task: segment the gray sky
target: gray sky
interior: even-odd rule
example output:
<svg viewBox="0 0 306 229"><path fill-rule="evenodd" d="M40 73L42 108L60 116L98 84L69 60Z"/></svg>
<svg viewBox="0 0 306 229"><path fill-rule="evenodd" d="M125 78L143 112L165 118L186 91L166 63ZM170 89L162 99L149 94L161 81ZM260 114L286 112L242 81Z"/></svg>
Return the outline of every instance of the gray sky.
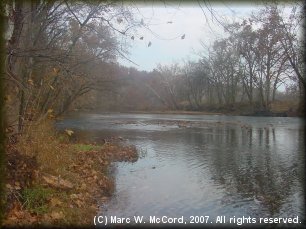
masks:
<svg viewBox="0 0 306 229"><path fill-rule="evenodd" d="M119 59L119 63L126 66L132 66L140 70L152 71L158 64L166 65L175 62L180 62L187 59L195 60L199 58L197 51L206 51L201 45L200 41L209 46L217 39L226 35L221 25L212 16L208 9L203 6L206 17L197 2L190 4L182 4L180 5L176 2L172 2L171 5L150 5L150 4L138 6L138 10L135 11L138 18L144 18L144 23L149 24L149 29L138 29L138 35L134 40L129 39L131 45L129 58L140 66L138 66L124 59ZM215 5L211 5L218 19L223 22L232 22L241 20L250 16L252 11L256 11L260 8L254 4L248 3L240 4L220 3ZM180 38L185 33L185 39ZM143 40L138 39L143 36ZM148 47L150 41L152 45Z"/></svg>

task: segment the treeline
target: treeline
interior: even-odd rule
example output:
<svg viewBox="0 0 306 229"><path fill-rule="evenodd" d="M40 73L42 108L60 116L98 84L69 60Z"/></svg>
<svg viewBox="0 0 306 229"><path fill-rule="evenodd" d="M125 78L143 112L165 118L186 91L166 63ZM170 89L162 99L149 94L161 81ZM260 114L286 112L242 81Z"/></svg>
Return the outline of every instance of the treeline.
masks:
<svg viewBox="0 0 306 229"><path fill-rule="evenodd" d="M295 113L302 112L304 100L305 84L305 70L304 59L305 45L302 33L305 20L305 13L299 5L294 5L288 12L282 12L284 9L275 4L271 4L264 7L257 13L239 23L225 24L225 33L229 36L217 40L209 47L205 46L198 61L184 61L184 63L175 63L171 65L158 65L154 71L149 73L134 72L134 87L126 85L121 90L121 102L120 107L129 109L125 104L134 104L134 109L150 110L154 105L160 109L205 111L218 110L238 110L246 107L247 113L258 112L269 112L276 100L284 100L291 101L287 109L295 109L294 104L301 109ZM142 106L135 101L143 101ZM301 104L296 104L297 100Z"/></svg>
<svg viewBox="0 0 306 229"><path fill-rule="evenodd" d="M109 95L103 103L104 109L123 110L178 110L211 111L222 110L226 111L241 110L245 107L245 113L264 112L269 112L277 100L287 100L289 110L295 110L295 114L303 112L305 85L305 70L304 59L305 45L302 34L305 16L302 6L296 4L288 11L284 13L282 8L275 4L265 6L257 13L239 23L225 25L226 38L218 39L210 46L204 46L198 61L184 61L170 65L160 65L152 72L140 72L133 68L125 69L126 74L133 83L125 84L119 88L116 94ZM112 104L106 102L113 98Z"/></svg>

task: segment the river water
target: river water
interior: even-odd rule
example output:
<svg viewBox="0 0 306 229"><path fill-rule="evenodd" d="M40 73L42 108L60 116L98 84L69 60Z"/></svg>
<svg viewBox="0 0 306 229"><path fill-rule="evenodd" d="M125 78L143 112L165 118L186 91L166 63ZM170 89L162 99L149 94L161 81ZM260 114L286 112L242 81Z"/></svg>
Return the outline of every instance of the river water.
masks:
<svg viewBox="0 0 306 229"><path fill-rule="evenodd" d="M134 163L123 162L114 164L113 169L116 186L115 193L106 206L101 206L101 214L108 216L128 217L139 216L174 217L209 216L213 224L218 216L234 217L294 217L298 216L301 222L304 218L305 208L304 197L305 168L304 137L304 122L301 118L279 117L254 117L211 115L122 114L94 114L82 113L68 116L57 124L59 129L72 128L78 137L90 142L101 142L107 136L120 136L125 139L127 143L136 145L142 156Z"/></svg>

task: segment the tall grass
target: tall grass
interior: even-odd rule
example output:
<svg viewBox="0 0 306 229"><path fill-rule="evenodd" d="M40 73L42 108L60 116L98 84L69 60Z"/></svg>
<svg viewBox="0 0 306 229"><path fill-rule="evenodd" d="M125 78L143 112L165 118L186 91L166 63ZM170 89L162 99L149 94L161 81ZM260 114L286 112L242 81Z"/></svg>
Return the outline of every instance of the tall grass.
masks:
<svg viewBox="0 0 306 229"><path fill-rule="evenodd" d="M21 152L29 156L35 157L39 166L43 172L51 173L58 173L56 175L60 175L63 177L67 176L69 173L67 170L67 165L73 161L74 153L75 150L67 144L68 142L68 136L62 135L56 132L53 126L53 122L50 120L46 120L41 122L32 124L24 129L24 133L17 144L17 149Z"/></svg>

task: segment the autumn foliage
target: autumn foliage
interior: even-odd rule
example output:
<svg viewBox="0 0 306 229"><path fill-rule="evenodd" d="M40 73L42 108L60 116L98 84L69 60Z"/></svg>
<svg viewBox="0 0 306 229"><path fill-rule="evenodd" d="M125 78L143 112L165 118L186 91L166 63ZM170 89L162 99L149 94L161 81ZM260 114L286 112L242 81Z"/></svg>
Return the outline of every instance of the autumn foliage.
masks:
<svg viewBox="0 0 306 229"><path fill-rule="evenodd" d="M38 125L32 125L30 130L27 130L27 137L17 138L15 143L7 144L7 154L8 158L6 172L8 177L6 185L6 198L7 206L4 226L55 225L61 226L74 225L91 225L93 217L97 212L100 205L107 201L114 189L114 182L108 175L108 167L112 161L136 161L138 157L137 151L135 147L123 145L118 143L106 143L102 145L74 144L70 143L68 134L57 135L50 122L43 122Z"/></svg>

